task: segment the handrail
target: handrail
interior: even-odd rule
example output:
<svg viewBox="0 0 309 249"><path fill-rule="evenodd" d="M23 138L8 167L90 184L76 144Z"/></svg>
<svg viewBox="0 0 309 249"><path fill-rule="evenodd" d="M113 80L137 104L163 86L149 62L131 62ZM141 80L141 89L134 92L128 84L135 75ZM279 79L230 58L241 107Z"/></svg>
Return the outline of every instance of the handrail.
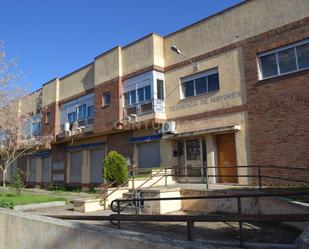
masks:
<svg viewBox="0 0 309 249"><path fill-rule="evenodd" d="M138 199L134 198L130 199L116 199L111 202L111 207L112 211L118 213L114 215L115 219L110 221L111 223L117 225L120 230L120 222L123 221L187 221L187 236L189 241L193 240L193 234L194 222L203 222L220 221L220 219L227 221L239 221L239 235L240 245L243 249L244 245L243 230L243 222L250 221L256 221L255 217L252 220L252 215L242 215L241 198L248 198L252 197L256 198L263 197L270 197L305 196L309 196L309 191L298 191L270 193L238 194L230 194L203 196L170 197L154 198L146 198ZM177 215L173 215L174 219L170 217L164 217L167 215L144 215L134 216L135 219L132 219L131 215L121 215L120 202L155 201L180 200L222 199L223 198L237 198L237 215L226 215L225 217L217 219L205 216L196 216L196 220L192 217L184 216L177 217ZM301 214L297 214L294 218L293 215L286 214L285 216L276 215L272 215L266 216L264 215L256 216L260 218L258 221L297 221L301 222L309 220L309 214ZM117 209L114 208L114 203L118 204L117 205ZM304 219L301 218L301 215L303 215ZM117 223L113 222L116 220Z"/></svg>
<svg viewBox="0 0 309 249"><path fill-rule="evenodd" d="M110 193L104 196L103 197L100 202L99 204L104 207L105 210L106 208L106 199L120 188L126 186L130 180L130 177L128 177L128 179L122 184L118 186ZM100 194L102 194L103 191L108 191L108 189L112 187L115 182L116 184L116 180L115 180L102 190ZM132 172L134 172L135 166L133 166L128 172L129 175Z"/></svg>
<svg viewBox="0 0 309 249"><path fill-rule="evenodd" d="M232 168L229 166L203 166L191 167L191 169L198 169L202 171L197 174L180 174L179 170L180 171L186 169L186 167L179 167L179 166L159 168L159 170L154 174L150 174L149 178L136 188L135 189L134 182L135 177L134 173L136 166L135 164L128 172L129 174L133 171L133 176L128 178L126 182L119 186L106 196L105 195L99 204L105 207L106 199L120 188L126 186L130 180L133 180L133 190L138 191L149 182L152 178L160 175L164 173L161 177L149 186L146 188L149 188L153 186L163 178L167 178L168 176L175 177L206 177L206 187L208 190L209 181L207 180L211 177L225 177L230 178L234 177L241 178L245 177L250 178L258 178L258 183L259 189L262 190L263 179L271 179L304 184L309 185L309 181L284 177L272 176L262 174L262 169L280 169L284 170L289 169L289 170L308 171L309 173L309 168L303 166L301 167L289 167L285 166L265 165L237 165L236 168L253 168L258 170L253 174L238 174L234 175L228 174L208 174L208 169L225 168ZM111 187L112 187L115 181L103 189L101 193ZM167 173L168 170L172 170L172 172ZM203 175L204 169L206 174L207 175ZM173 173L174 170L177 173ZM126 207L122 208L125 209ZM166 183L167 185L167 179Z"/></svg>

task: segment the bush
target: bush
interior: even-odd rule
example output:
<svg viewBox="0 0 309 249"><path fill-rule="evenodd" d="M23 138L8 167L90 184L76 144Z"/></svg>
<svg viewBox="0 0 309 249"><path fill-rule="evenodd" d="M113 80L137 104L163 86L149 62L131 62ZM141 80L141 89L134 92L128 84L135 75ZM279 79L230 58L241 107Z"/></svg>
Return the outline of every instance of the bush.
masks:
<svg viewBox="0 0 309 249"><path fill-rule="evenodd" d="M25 188L25 185L23 179L25 175L25 174L21 169L17 168L15 176L14 175L13 179L11 183L11 185L15 190L16 194L19 196L24 188Z"/></svg>
<svg viewBox="0 0 309 249"><path fill-rule="evenodd" d="M126 182L128 178L128 172L126 163L126 159L120 154L115 151L110 151L112 152L109 152L106 158L103 163L103 170L102 174L105 179L106 180L110 183L113 183L113 186L118 186Z"/></svg>

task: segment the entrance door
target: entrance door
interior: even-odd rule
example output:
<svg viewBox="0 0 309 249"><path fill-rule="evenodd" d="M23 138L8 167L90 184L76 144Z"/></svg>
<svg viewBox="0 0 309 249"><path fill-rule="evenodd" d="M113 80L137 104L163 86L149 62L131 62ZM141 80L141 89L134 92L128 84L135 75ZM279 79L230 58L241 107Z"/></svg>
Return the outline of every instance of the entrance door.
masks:
<svg viewBox="0 0 309 249"><path fill-rule="evenodd" d="M102 171L103 162L105 158L105 149L103 148L99 148L101 149L96 149L90 150L90 182L93 183L101 183L103 182Z"/></svg>
<svg viewBox="0 0 309 249"><path fill-rule="evenodd" d="M237 170L236 163L237 165L236 154L235 137L234 133L230 133L228 134L221 134L216 136L217 148L217 160L218 164L219 182L222 183L237 183Z"/></svg>
<svg viewBox="0 0 309 249"><path fill-rule="evenodd" d="M202 149L202 140L199 138L195 138L197 139L193 139L187 140L185 141L186 149L186 162L187 174L189 177L192 176L201 176L201 167L203 166Z"/></svg>

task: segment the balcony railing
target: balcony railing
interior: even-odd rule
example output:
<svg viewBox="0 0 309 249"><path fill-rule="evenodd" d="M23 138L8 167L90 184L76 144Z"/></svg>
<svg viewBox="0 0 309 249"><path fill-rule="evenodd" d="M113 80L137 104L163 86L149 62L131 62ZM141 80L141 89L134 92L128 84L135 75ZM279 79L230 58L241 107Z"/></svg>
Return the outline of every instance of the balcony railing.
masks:
<svg viewBox="0 0 309 249"><path fill-rule="evenodd" d="M164 100L155 99L151 99L151 100L144 101L133 105L127 106L124 109L125 116L128 117L132 115L138 115L136 116L143 115L144 115L152 113L165 113L165 104Z"/></svg>

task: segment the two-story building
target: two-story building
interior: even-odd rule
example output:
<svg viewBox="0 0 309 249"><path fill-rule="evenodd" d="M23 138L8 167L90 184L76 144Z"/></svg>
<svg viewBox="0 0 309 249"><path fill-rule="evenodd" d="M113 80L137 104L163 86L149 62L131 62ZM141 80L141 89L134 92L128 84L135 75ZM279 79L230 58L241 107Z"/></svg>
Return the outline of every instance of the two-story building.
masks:
<svg viewBox="0 0 309 249"><path fill-rule="evenodd" d="M308 166L309 158L309 112L308 108L309 92L309 2L305 0L286 1L276 0L252 0L246 1L168 35L150 34L124 47L118 46L96 57L93 62L61 78L56 78L44 84L40 90L28 96L26 102L41 98L39 109L35 104L31 113L42 108L40 130L42 135L52 134L57 138L50 151L37 152L22 159L18 162L31 172L27 182L45 185L49 182L60 182L70 186L88 187L102 182L102 162L109 151L116 150L127 158L128 164L136 163L139 168L176 167L181 175L195 175L193 179L180 177L178 181L203 181L206 174L218 176L209 178L210 182L247 184L252 182L251 178L238 176L252 173L250 168L243 168L238 166L255 165ZM287 174L287 172L273 172L273 174ZM181 53L192 60L184 58Z"/></svg>

